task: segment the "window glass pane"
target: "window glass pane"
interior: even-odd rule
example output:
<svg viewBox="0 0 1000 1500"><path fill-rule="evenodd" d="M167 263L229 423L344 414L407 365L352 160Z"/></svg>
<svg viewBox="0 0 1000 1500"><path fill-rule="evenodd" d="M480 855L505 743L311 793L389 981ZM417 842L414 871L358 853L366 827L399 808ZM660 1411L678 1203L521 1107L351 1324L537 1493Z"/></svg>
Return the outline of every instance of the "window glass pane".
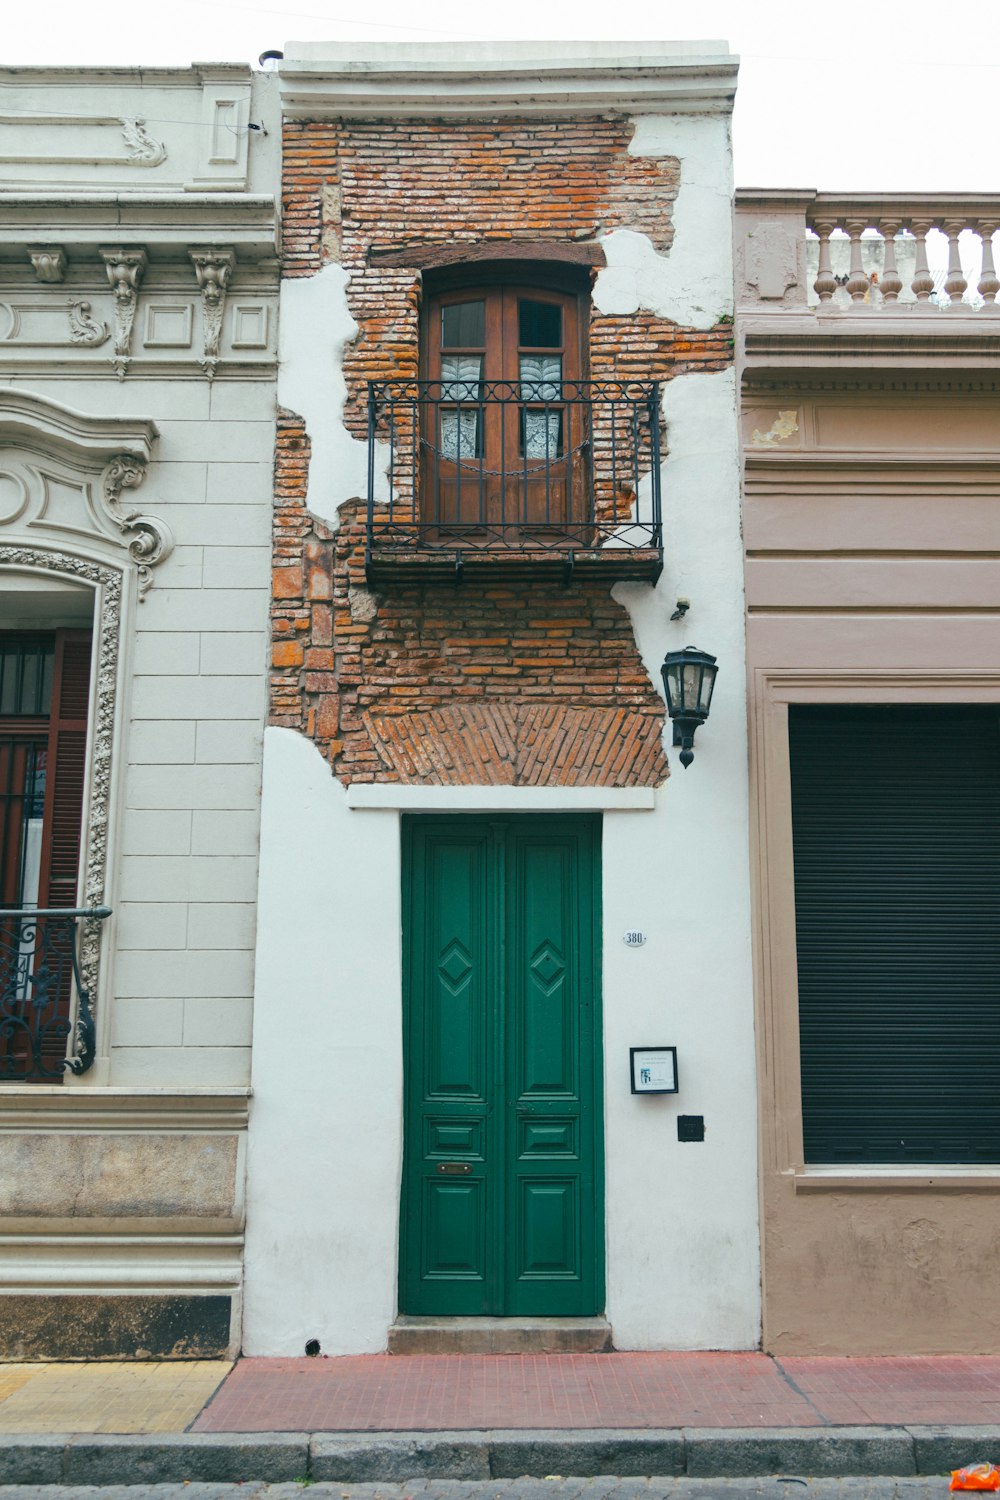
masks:
<svg viewBox="0 0 1000 1500"><path fill-rule="evenodd" d="M0 715L9 716L25 715L46 716L50 709L54 644L51 638L43 638L11 635L0 639Z"/></svg>
<svg viewBox="0 0 1000 1500"><path fill-rule="evenodd" d="M45 741L27 740L17 736L0 736L0 903L9 906L29 905L37 902L40 863L42 822L44 810L47 749Z"/></svg>
<svg viewBox="0 0 1000 1500"><path fill-rule="evenodd" d="M442 308L442 321L441 348L482 348L485 343L485 301L450 304Z"/></svg>
<svg viewBox="0 0 1000 1500"><path fill-rule="evenodd" d="M480 384L482 377L482 358L478 356L447 355L441 358L441 399L460 401L480 399Z"/></svg>
<svg viewBox="0 0 1000 1500"><path fill-rule="evenodd" d="M480 440L480 413L478 409L442 409L440 416L440 441L439 445L441 456L460 463L481 457Z"/></svg>
<svg viewBox="0 0 1000 1500"><path fill-rule="evenodd" d="M534 409L522 409L521 434L521 455L530 459L550 460L563 456L563 415L561 410L549 411Z"/></svg>
<svg viewBox="0 0 1000 1500"><path fill-rule="evenodd" d="M562 308L558 304L518 299L519 346L533 348L557 348L563 345L562 324Z"/></svg>
<svg viewBox="0 0 1000 1500"><path fill-rule="evenodd" d="M521 399L525 401L548 401L561 399L562 359L560 355L549 356L520 356L519 364L521 387Z"/></svg>
<svg viewBox="0 0 1000 1500"><path fill-rule="evenodd" d="M456 408L442 407L440 411L439 450L443 457L456 461L464 461L481 457L481 410L478 404L463 404L479 402L482 371L482 358L478 356L447 355L441 358L441 399L445 401L462 402L463 406Z"/></svg>

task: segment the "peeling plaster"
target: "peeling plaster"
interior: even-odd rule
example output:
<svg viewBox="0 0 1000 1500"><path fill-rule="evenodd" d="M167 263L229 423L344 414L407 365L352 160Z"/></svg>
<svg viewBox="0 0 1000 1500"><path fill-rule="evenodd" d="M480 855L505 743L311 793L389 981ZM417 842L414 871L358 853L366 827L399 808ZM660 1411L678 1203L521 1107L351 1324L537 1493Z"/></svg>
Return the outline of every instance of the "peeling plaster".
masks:
<svg viewBox="0 0 1000 1500"><path fill-rule="evenodd" d="M278 404L302 416L312 446L305 507L332 530L339 529L339 505L367 494L367 443L350 435L342 421L347 392L343 371L344 347L357 336L358 326L349 310L346 291L351 276L340 264L330 264L312 277L283 281L280 294ZM376 499L388 500L388 448L379 444L385 458L376 462Z"/></svg>
<svg viewBox="0 0 1000 1500"><path fill-rule="evenodd" d="M647 236L625 228L599 238L608 263L599 273L593 291L593 304L601 314L623 316L643 309L685 327L708 329L733 310L732 220L732 186L729 174L720 173L720 162L730 161L728 118L644 116L638 120L628 154L635 156L677 156L681 164L681 182L673 210L674 239L670 250L660 255Z"/></svg>

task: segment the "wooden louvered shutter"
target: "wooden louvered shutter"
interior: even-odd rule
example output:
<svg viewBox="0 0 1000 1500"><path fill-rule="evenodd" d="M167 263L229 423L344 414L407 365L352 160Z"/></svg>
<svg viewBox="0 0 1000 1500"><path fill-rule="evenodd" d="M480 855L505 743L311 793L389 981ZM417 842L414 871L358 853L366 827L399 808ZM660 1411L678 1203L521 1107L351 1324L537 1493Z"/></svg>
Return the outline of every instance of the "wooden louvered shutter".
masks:
<svg viewBox="0 0 1000 1500"><path fill-rule="evenodd" d="M1000 1163L1000 716L993 706L964 705L791 706L789 714L803 1121L807 1163Z"/></svg>
<svg viewBox="0 0 1000 1500"><path fill-rule="evenodd" d="M49 729L42 857L38 901L39 908L72 908L77 906L86 772L87 727L92 639L91 632L62 630L56 633L53 685ZM66 1051L66 1033L51 1023L69 1019L72 996L72 973L67 961L60 972L55 1012L47 1012L42 1018L45 1025L41 1046L44 1069L57 1069ZM66 938L58 937L57 947L62 952Z"/></svg>
<svg viewBox="0 0 1000 1500"><path fill-rule="evenodd" d="M62 631L56 633L54 676L48 746L48 770L44 818L44 845L38 901L39 907L75 907L77 903L81 845L81 830L86 772L87 725L92 637L89 631Z"/></svg>

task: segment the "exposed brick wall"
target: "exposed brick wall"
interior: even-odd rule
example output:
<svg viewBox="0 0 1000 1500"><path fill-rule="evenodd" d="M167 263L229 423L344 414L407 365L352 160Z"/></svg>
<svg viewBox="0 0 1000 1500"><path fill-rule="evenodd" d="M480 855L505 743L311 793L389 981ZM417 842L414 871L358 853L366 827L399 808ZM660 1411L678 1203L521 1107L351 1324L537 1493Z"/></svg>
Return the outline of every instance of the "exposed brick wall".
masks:
<svg viewBox="0 0 1000 1500"><path fill-rule="evenodd" d="M623 119L598 117L574 121L477 121L465 123L360 121L338 123L292 122L285 125L284 214L284 275L314 274L327 259L338 259L352 275L347 298L360 333L344 357L348 396L345 421L355 437L365 436L365 389L367 380L418 375L418 277L413 271L368 265L370 249L398 245L481 243L484 239L579 240L626 226L646 234L659 249L668 249L672 239L671 210L680 182L677 159L629 156L632 125Z"/></svg>
<svg viewBox="0 0 1000 1500"><path fill-rule="evenodd" d="M657 784L668 772L662 749L663 706L642 665L626 613L611 597L606 583L408 588L372 595L364 585L361 505L345 505L336 538L304 510L308 442L298 420L286 414L280 423L276 471L273 720L313 737L341 779L616 785ZM368 263L370 250L515 240L579 242L624 226L642 232L660 251L669 249L680 167L676 159L629 156L632 125L618 116L568 120L291 122L285 125L283 275L309 276L334 259L350 272L347 299L360 333L345 353L346 424L356 438L366 436L366 381L418 374L420 277L415 270ZM591 311L588 371L593 378L665 380L682 371L724 369L732 360L732 326L695 333L648 313L614 318Z"/></svg>
<svg viewBox="0 0 1000 1500"><path fill-rule="evenodd" d="M657 785L668 773L662 749L663 704L644 671L626 612L600 583L560 586L519 584L487 590L443 586L370 593L364 579L364 509L360 501L342 507L340 530L334 535L307 513L302 496L302 468L309 458L301 421L284 412L279 423L273 621L272 722L308 734L342 780L539 785Z"/></svg>

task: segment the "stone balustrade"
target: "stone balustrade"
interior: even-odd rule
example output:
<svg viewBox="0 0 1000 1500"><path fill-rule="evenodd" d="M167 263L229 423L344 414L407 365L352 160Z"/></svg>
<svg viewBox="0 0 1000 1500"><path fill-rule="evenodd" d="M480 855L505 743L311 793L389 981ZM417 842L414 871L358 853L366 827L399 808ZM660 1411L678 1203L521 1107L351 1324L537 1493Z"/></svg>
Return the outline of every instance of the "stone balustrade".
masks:
<svg viewBox="0 0 1000 1500"><path fill-rule="evenodd" d="M748 190L736 194L744 302L812 306L823 312L959 311L978 315L999 313L1000 278L996 269L994 238L1000 226L1000 195L943 194L933 195L887 194L870 195Z"/></svg>

